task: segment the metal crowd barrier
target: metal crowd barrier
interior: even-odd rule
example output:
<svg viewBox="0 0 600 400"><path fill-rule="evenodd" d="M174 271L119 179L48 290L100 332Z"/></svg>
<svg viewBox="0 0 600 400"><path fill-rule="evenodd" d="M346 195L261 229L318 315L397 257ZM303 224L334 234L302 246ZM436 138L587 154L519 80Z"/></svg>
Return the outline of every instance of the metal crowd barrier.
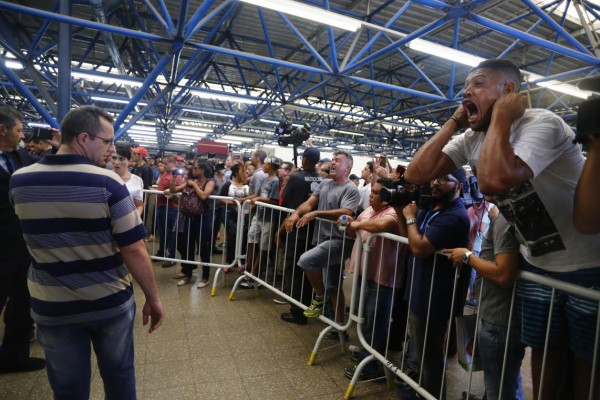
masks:
<svg viewBox="0 0 600 400"><path fill-rule="evenodd" d="M264 208L262 223L271 218L274 227L270 238L268 249L257 254L247 247L245 254L240 254L240 266L244 266L251 261L248 253L257 258L256 262L258 267L254 273L251 269L244 269L242 276L236 280L230 294L230 300L234 300L241 284L246 280L253 281L255 291L260 287L265 288L303 310L306 310L312 298L311 294L312 290L309 282L304 279L304 273L297 263L297 259L311 246L312 238L312 231L307 231L307 241L295 229L289 233L284 230L276 244L273 240L274 233L293 210L257 201L256 208ZM321 342L331 329L338 330L342 351L346 351L346 340L343 333L352 325L350 319L342 323L335 321L339 309L333 311L332 315L325 313L317 317L328 326L320 333L309 361L309 365L313 364L316 359ZM338 291L336 301L340 301L343 288L343 273L341 273L337 282ZM315 231L319 229L324 224L335 224L335 222L323 219L313 221ZM238 227L238 235L243 236L247 234L245 225L251 222L243 221ZM242 214L249 215L252 202L246 201L242 206ZM329 277L329 268L325 268L323 272L325 283ZM326 290L324 301L325 305L332 299ZM281 281L278 277L276 271L277 265L281 266ZM329 254L331 260L341 255ZM291 293L301 293L300 297L294 297ZM340 259L339 263L343 266L344 260ZM261 221L257 216L256 220Z"/></svg>
<svg viewBox="0 0 600 400"><path fill-rule="evenodd" d="M357 323L357 335L362 346L369 354L358 365L344 396L345 400L350 398L363 370L369 362L378 361L383 365L387 381L391 384L394 375L404 382L424 399L435 399L442 398L442 393L430 393L422 387L422 369L418 370L418 375L412 377L406 374L406 365L409 323L407 314L403 336L402 353L391 351L388 345L398 333L388 329L384 347L383 352L376 350L373 341L375 332L366 332L366 290L368 283L369 270L376 268L375 277L382 269L383 265L370 265L370 253L383 251L381 246L371 246L376 237L404 244L408 243L406 238L385 233L370 235L365 243L358 246L352 292L352 305L349 319ZM552 288L552 301L549 312L552 316L552 309L557 291L563 292L593 300L600 306L600 292L592 289L587 289L568 283L529 272L521 271L518 276L519 280L535 282ZM499 398L515 398L514 393L511 397L502 393L509 343L517 283L514 282L509 314L509 324L507 328L507 340L504 345L503 361L501 369ZM448 347L450 336L450 321L454 316L459 269L455 269L454 284L448 327L445 337L444 365L448 365ZM595 387L597 391L598 382L593 382L596 375L600 326L600 318L596 317L596 330L590 387ZM540 388L543 384L546 365L546 355L548 351L548 337L552 321L548 317L543 361L542 366ZM474 368L471 364L468 369L468 377L463 397L470 398ZM472 354L477 354L477 340L481 319L477 313L475 326ZM422 353L417 355L422 366L428 342L425 341ZM392 309L385 319L389 328L393 319ZM447 255L436 254L434 264L434 279L437 260ZM428 316L430 310L433 279L429 291ZM363 261L362 277L358 276L359 260ZM447 368L443 368L441 387L442 392ZM425 338L429 328L429 318L426 319ZM377 299L382 288L377 284ZM480 290L480 296L484 289L485 281L483 281ZM587 399L591 400L593 393L590 389ZM398 263L395 267L396 272L400 272ZM366 334L370 334L371 340L366 340ZM542 398L542 394L539 390L538 400ZM353 308L356 302L359 309ZM414 288L409 287L409 294ZM375 319L382 316L376 314ZM394 306L400 306L397 301ZM396 259L396 263L402 260ZM408 309L411 305L409 300Z"/></svg>
<svg viewBox="0 0 600 400"><path fill-rule="evenodd" d="M186 217L179 211L179 202L177 208L169 207L172 201L173 196L180 197L179 193L166 198L166 207L164 211L159 210L157 196L164 196L163 191L151 190L144 190L144 202L149 205L144 212L143 219L149 233L155 236L154 242L149 242L151 259L157 261L191 264L200 267L207 266L215 269L211 290L212 297L216 294L216 288L219 283L225 284L223 277L223 269L236 267L241 251L241 243L237 234L227 236L227 224L239 225L242 218L241 213L241 204L235 198L210 195L207 201L210 208L209 214L198 217L199 221L198 232L192 232L189 224L184 224ZM179 242L182 238L188 242L193 233L198 239L196 250L188 261L180 252L180 258L177 257L180 245L188 246ZM202 242L207 240L210 244L210 262L203 262L200 257L200 247ZM222 233L225 235L224 245L221 254L215 253L217 235ZM208 240L202 229L205 223L210 225ZM173 254L166 254L169 246L175 247ZM181 227L187 225L187 231L181 232ZM233 246L233 260L231 253L231 246ZM229 254L230 261L227 261L229 250ZM162 250L161 255L157 252Z"/></svg>

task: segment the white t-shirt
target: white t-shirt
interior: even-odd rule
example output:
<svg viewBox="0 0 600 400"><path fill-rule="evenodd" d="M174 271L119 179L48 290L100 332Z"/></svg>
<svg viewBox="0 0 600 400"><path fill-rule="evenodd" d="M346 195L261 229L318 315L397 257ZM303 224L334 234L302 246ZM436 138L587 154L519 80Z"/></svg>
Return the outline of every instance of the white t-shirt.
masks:
<svg viewBox="0 0 600 400"><path fill-rule="evenodd" d="M124 183L129 191L130 195L134 200L143 201L143 180L139 176L132 174L129 180Z"/></svg>
<svg viewBox="0 0 600 400"><path fill-rule="evenodd" d="M535 176L530 181L511 189L506 193L497 197L499 209L507 220L516 227L516 233L521 245L521 253L527 261L535 266L550 271L563 272L600 267L600 235L586 235L578 233L573 227L573 212L575 188L583 167L584 159L578 146L573 143L574 134L570 128L560 117L549 111L541 109L526 109L524 116L512 122L510 138L515 154L527 164ZM479 157L485 134L468 129L465 133L456 136L442 149L458 167L468 163L476 174Z"/></svg>
<svg viewBox="0 0 600 400"><path fill-rule="evenodd" d="M360 205L360 209L365 210L370 206L370 205L371 183L366 183L366 182L362 185L364 186L359 187L360 197L361 195Z"/></svg>

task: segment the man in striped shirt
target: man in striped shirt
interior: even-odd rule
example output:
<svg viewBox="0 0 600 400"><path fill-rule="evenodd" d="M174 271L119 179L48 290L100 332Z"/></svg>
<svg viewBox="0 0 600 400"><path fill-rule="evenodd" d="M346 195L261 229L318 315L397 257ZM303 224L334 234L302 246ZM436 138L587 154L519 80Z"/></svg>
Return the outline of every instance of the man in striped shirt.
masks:
<svg viewBox="0 0 600 400"><path fill-rule="evenodd" d="M39 163L20 169L11 177L10 198L21 224L25 241L33 259L28 278L33 319L37 322L39 340L45 351L49 381L56 398L89 398L91 369L90 352L93 343L107 399L132 399L136 398L133 341L133 325L135 306L132 284L132 275L147 297L142 311L144 325L150 320L150 333L161 325L164 314L148 253L143 242L146 232L124 183L116 174L104 168L114 151L114 133L112 116L98 107L84 106L70 111L63 119L61 146L56 155L47 155Z"/></svg>

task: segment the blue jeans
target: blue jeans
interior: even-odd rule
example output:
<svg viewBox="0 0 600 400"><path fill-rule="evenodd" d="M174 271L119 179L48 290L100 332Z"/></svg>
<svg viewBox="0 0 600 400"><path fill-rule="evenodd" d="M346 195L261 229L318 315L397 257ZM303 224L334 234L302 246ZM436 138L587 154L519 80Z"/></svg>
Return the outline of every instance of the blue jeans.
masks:
<svg viewBox="0 0 600 400"><path fill-rule="evenodd" d="M176 241L177 233L172 230L177 220L177 209L172 207L157 207L157 228L156 233L159 238L159 247L158 256L165 256L175 258L176 256Z"/></svg>
<svg viewBox="0 0 600 400"><path fill-rule="evenodd" d="M125 400L136 399L133 335L133 323L135 316L135 305L124 313L115 317L84 323L53 326L38 325L38 339L45 352L48 376L54 395L55 399L66 400L90 399L91 358L91 343L93 345L99 368L103 381L106 399Z"/></svg>
<svg viewBox="0 0 600 400"><path fill-rule="evenodd" d="M497 400L499 397L501 376L507 336L507 327L494 324L481 320L479 325L478 344L478 349L481 357L484 373L484 380L486 392L486 398L489 400ZM513 333L510 337L509 347L508 345L506 364L502 389L502 399L507 400L514 399L523 400L524 398L521 385L520 372L521 363L524 356L525 347L521 344L517 330L512 329Z"/></svg>

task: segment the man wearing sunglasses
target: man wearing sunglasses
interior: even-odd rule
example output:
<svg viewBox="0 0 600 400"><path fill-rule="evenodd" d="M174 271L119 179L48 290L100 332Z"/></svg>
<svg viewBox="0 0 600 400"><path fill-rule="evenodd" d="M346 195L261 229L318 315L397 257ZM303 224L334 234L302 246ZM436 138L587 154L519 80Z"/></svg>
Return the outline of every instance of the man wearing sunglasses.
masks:
<svg viewBox="0 0 600 400"><path fill-rule="evenodd" d="M20 220L26 244L33 259L27 283L31 294L32 316L38 327L38 339L45 351L48 376L55 398L89 398L91 369L90 353L93 344L107 399L136 399L133 338L133 323L136 310L132 285L132 275L147 298L142 310L144 324L150 323L150 333L160 326L164 315L149 256L143 241L146 232L127 188L119 176L105 168L114 151L113 117L98 107L84 106L72 110L64 117L61 127L61 145L56 155L48 155L38 163L15 171L10 182L10 199Z"/></svg>

